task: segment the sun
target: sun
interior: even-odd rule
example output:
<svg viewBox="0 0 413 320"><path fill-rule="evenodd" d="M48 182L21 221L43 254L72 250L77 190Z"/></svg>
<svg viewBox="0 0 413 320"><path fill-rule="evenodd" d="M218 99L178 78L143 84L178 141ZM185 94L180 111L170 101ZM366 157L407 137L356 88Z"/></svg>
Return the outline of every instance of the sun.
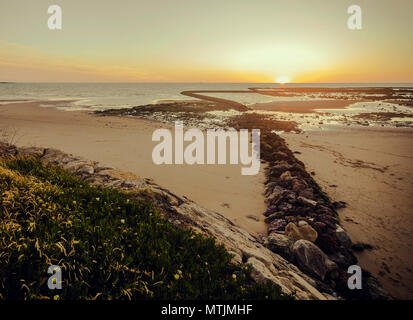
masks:
<svg viewBox="0 0 413 320"><path fill-rule="evenodd" d="M282 85L290 82L290 78L287 76L278 76L275 80L275 82L280 84Z"/></svg>

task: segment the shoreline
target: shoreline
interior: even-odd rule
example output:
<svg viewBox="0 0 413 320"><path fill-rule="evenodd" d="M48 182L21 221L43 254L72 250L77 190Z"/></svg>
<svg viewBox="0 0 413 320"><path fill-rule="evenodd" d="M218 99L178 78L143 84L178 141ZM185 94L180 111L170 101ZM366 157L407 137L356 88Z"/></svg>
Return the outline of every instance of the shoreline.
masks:
<svg viewBox="0 0 413 320"><path fill-rule="evenodd" d="M28 102L0 106L0 127L13 127L21 137L17 142L18 146L32 146L51 147L96 161L108 166L122 169L143 177L152 179L157 183L181 196L185 196L210 210L219 212L228 218L236 225L257 236L266 233L266 226L263 220L262 214L265 210L264 195L264 174L262 165L257 176L244 176L240 174L242 165L205 166L175 165L172 171L170 165L156 166L152 161L151 155L153 148L158 142L152 142L151 137L154 130L161 128L171 128L173 126L156 121L126 117L110 116L101 117L85 111L74 111L70 112L59 110L53 107L48 108L40 107L43 102ZM128 157L123 156L128 153Z"/></svg>

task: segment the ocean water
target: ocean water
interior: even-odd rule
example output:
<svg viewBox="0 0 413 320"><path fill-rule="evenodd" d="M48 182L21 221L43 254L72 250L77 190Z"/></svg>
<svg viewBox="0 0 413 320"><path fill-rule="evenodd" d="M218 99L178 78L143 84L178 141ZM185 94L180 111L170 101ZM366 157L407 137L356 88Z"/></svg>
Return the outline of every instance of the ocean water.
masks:
<svg viewBox="0 0 413 320"><path fill-rule="evenodd" d="M192 98L181 95L180 92L188 90L247 90L252 87L278 88L282 86L274 83L0 83L0 100L9 100L13 99L20 100L45 100L56 101L57 105L60 101L71 100L70 104L65 102L65 106L72 110L100 110L114 108L130 107L154 103L164 100L187 100ZM254 93L211 93L211 95L236 101L248 105L274 101L278 98ZM405 84L407 83L396 84L336 83L323 84L319 83L303 83L285 84L286 87L382 87L390 86L397 87L413 87L413 84Z"/></svg>

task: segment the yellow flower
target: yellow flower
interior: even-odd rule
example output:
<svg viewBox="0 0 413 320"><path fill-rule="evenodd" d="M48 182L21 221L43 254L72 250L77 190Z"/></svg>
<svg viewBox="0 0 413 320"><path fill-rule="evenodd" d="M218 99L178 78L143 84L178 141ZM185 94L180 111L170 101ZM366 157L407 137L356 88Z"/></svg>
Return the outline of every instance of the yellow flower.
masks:
<svg viewBox="0 0 413 320"><path fill-rule="evenodd" d="M236 274L232 274L232 278L235 280L237 278Z"/></svg>
<svg viewBox="0 0 413 320"><path fill-rule="evenodd" d="M100 201L100 198L98 197L95 198L97 199L95 200Z"/></svg>
<svg viewBox="0 0 413 320"><path fill-rule="evenodd" d="M125 223L125 219L121 219L120 221L123 225Z"/></svg>
<svg viewBox="0 0 413 320"><path fill-rule="evenodd" d="M53 300L59 300L60 296L59 298L59 295L55 295L53 298Z"/></svg>
<svg viewBox="0 0 413 320"><path fill-rule="evenodd" d="M180 276L178 275L180 274L175 274L174 277L177 281L178 280Z"/></svg>

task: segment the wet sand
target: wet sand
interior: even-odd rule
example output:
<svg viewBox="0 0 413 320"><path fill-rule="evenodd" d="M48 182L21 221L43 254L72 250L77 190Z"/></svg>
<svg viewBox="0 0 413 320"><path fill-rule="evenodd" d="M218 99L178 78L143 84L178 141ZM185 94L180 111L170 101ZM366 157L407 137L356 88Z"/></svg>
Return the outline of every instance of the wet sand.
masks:
<svg viewBox="0 0 413 320"><path fill-rule="evenodd" d="M356 102L360 102L362 100L308 100L304 101L278 101L266 103L258 103L254 105L253 109L255 110L276 111L280 112L303 113L313 113L317 109L342 109Z"/></svg>
<svg viewBox="0 0 413 320"><path fill-rule="evenodd" d="M283 134L292 151L301 152L295 156L304 162L309 172L314 171L314 178L334 200L347 202L348 207L339 210L341 222L353 241L367 243L373 246L373 250L366 250L358 255L360 265L377 276L385 288L395 297L405 299L413 299L413 154L413 129L376 129L363 128L331 131L314 131L301 134Z"/></svg>
<svg viewBox="0 0 413 320"><path fill-rule="evenodd" d="M152 149L159 142L152 142L152 134L154 130L162 127L170 128L170 126L152 121L134 118L108 117L101 117L84 112L74 111L62 111L52 107L39 107L39 104L49 104L53 106L53 102L26 102L0 105L0 129L16 130L18 139L16 143L19 146L32 146L53 147L69 153L100 162L105 165L131 172L139 176L152 179L160 185L181 196L185 196L190 199L209 209L215 210L230 219L236 225L253 234L266 233L266 226L261 215L265 210L264 195L264 178L263 169L257 176L241 176L241 165L181 165L177 166L165 165L155 165L152 161Z"/></svg>

